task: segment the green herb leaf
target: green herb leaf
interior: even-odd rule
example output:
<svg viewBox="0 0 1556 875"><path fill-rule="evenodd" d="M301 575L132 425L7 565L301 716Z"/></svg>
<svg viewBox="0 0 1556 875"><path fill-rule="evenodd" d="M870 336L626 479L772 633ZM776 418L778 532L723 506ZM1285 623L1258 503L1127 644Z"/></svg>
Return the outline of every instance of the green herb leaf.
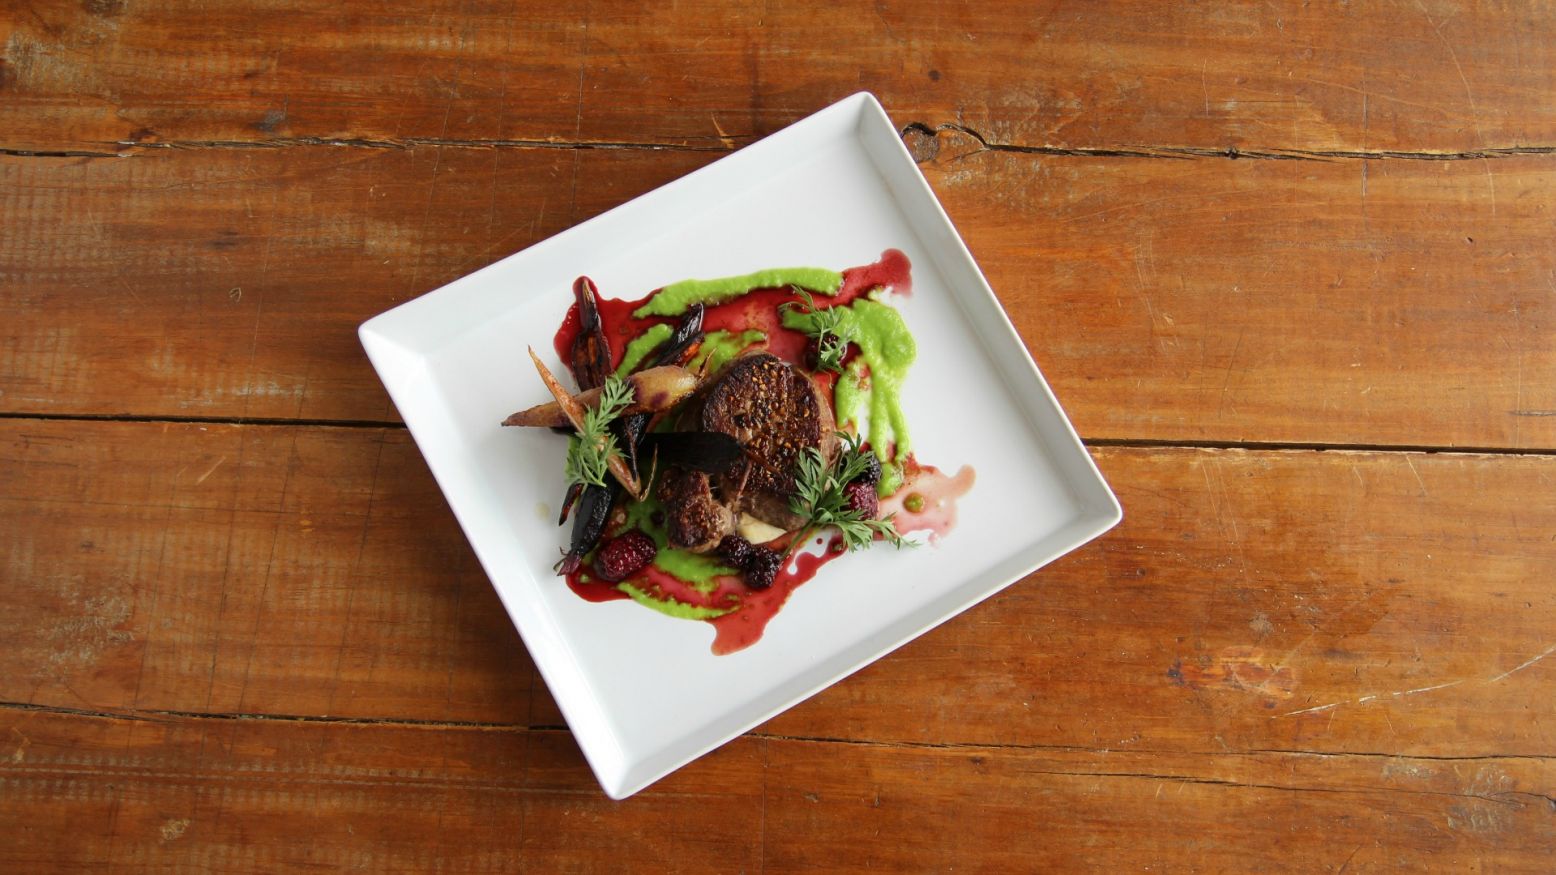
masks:
<svg viewBox="0 0 1556 875"><path fill-rule="evenodd" d="M851 551L867 547L879 536L899 548L917 546L913 542L904 540L892 525L893 514L878 520L850 507L845 487L868 468L868 451L863 449L858 438L839 431L842 444L836 459L829 467L818 448L807 448L799 457L796 469L796 491L790 500L790 510L806 520L801 535L791 542L796 544L805 540L812 529L830 526L838 529L845 545Z"/></svg>
<svg viewBox="0 0 1556 875"><path fill-rule="evenodd" d="M597 405L587 410L584 417L582 430L571 437L564 469L567 482L587 485L604 486L610 458L620 454L614 436L609 429L610 424L622 414L635 397L632 386L618 376L610 375L602 386Z"/></svg>
<svg viewBox="0 0 1556 875"><path fill-rule="evenodd" d="M812 295L803 288L791 285L790 289L804 301L804 310L794 310L794 302L782 305L780 309L794 312L794 316L785 320L785 325L795 328L816 341L817 349L817 370L841 373L843 368L842 361L850 344L857 339L855 327L847 318L845 312L837 308L817 309Z"/></svg>

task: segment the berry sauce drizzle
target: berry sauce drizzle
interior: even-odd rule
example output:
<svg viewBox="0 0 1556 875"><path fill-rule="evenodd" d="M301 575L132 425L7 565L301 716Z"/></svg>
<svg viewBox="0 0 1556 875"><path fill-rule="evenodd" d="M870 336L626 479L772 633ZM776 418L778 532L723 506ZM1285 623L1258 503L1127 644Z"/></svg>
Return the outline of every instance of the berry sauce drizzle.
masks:
<svg viewBox="0 0 1556 875"><path fill-rule="evenodd" d="M585 600L591 602L605 602L628 599L627 593L606 582L584 579L589 570L586 565L582 565L565 576L566 583L573 592Z"/></svg>
<svg viewBox="0 0 1556 875"><path fill-rule="evenodd" d="M748 594L743 598L740 609L726 615L707 621L717 630L711 651L717 655L725 655L745 649L760 639L768 623L778 612L794 590L814 577L820 568L843 554L841 539L833 539L821 554L802 552L791 558L780 571L771 586L764 590L747 590Z"/></svg>
<svg viewBox="0 0 1556 875"><path fill-rule="evenodd" d="M651 564L625 581L648 595L701 608L730 610L724 615L704 620L716 629L711 652L720 656L743 650L761 639L766 627L796 589L813 578L820 569L846 552L840 538L812 535L810 543L787 560L768 589L752 589L738 576L719 576L706 594ZM807 336L782 326L779 305L800 301L789 288L757 289L704 312L703 330L737 333L754 328L766 334L766 350L793 364L804 366ZM901 513L902 498L911 488L935 495L923 514L904 514L930 524L898 529L929 528L933 539L954 524L954 499L971 487L971 468L966 468L954 478L946 478L933 468L914 464L904 488L883 502L883 513L889 506ZM911 264L904 252L888 248L877 262L843 271L838 294L813 298L818 309L844 305L880 287L900 296L911 295ZM629 343L655 324L676 324L676 317L635 317L631 314L661 290L657 289L638 300L598 299L597 306L614 365L620 362ZM566 576L567 587L588 602L608 602L630 597L611 583L596 579L588 562ZM554 337L554 351L570 367L570 349L581 328L577 302L571 305ZM814 375L820 389L830 397L837 376L829 373ZM768 545L782 549L792 535L785 535Z"/></svg>
<svg viewBox="0 0 1556 875"><path fill-rule="evenodd" d="M927 532L929 541L933 544L955 527L957 518L956 501L971 490L976 478L975 470L970 466L964 466L954 475L947 475L935 466L920 464L910 455L905 465L904 484L890 496L881 500L880 511L881 516L894 514L893 526L902 532Z"/></svg>
<svg viewBox="0 0 1556 875"><path fill-rule="evenodd" d="M734 332L755 328L768 334L767 346L770 352L794 364L803 364L806 337L802 333L782 327L777 309L782 304L800 300L789 288L756 290L718 306L707 308L703 324L704 332L723 330ZM841 287L835 296L815 296L815 305L820 309L845 305L876 288L887 288L900 297L912 295L911 265L906 255L897 249L887 249L876 263L844 270ZM613 365L619 363L628 344L655 324L676 324L676 317L635 317L631 314L660 291L656 290L636 300L598 299L598 310L610 348ZM576 302L570 305L554 338L554 349L563 362L570 366L570 349L581 328L578 308Z"/></svg>

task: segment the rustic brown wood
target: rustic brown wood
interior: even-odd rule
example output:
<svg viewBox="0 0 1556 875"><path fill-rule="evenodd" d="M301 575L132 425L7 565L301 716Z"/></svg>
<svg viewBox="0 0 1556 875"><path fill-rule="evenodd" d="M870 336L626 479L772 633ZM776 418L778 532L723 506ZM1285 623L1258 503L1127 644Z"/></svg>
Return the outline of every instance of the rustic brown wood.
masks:
<svg viewBox="0 0 1556 875"><path fill-rule="evenodd" d="M1549 792L1556 770L1550 759L1487 757L1447 761L1427 758L1266 753L1236 757L978 747L896 747L775 739L740 739L622 804L603 799L565 733L174 717L148 721L9 710L0 714L0 810L9 829L0 864L28 871L85 867L107 858L137 869L195 867L242 873L305 867L383 871L469 870L767 872L1143 868L1167 859L1188 867L1293 872L1457 866L1534 872L1556 849Z"/></svg>
<svg viewBox="0 0 1556 875"><path fill-rule="evenodd" d="M1556 603L1544 583L1556 569L1556 505L1541 500L1556 475L1556 458L1451 454L1107 448L1095 453L1130 513L1116 533L763 727L764 734L879 742L1039 745L1122 750L1293 750L1458 756L1552 753L1539 727L1517 718L1551 696ZM563 725L406 434L403 430L15 421L0 424L0 509L13 607L0 622L0 700L99 711L300 715L536 726ZM825 579L801 593L824 598Z"/></svg>
<svg viewBox="0 0 1556 875"><path fill-rule="evenodd" d="M754 871L758 845L749 838L763 802L753 741L713 755L699 775L678 776L620 807L599 794L568 735L551 733L284 721L159 719L128 720L10 710L0 714L1 809L9 834L0 847L0 864L13 871L69 870L108 860L135 869L180 867L229 872L266 872L299 868L427 871L441 867L488 872L513 871L525 862L600 866L615 856L647 866L661 860L699 871ZM558 835L575 836L573 847L558 846Z"/></svg>
<svg viewBox="0 0 1556 875"><path fill-rule="evenodd" d="M1058 2L748 4L725 0L652 5L624 2L537 5L486 0L398 0L358 7L306 0L247 5L94 0L80 4L28 4L0 15L0 148L116 152L147 144L325 139L662 143L723 150L779 128L855 90L873 90L906 123L967 125L995 143L1057 148L1462 151L1556 146L1556 86L1545 73L1556 65L1556 22L1536 6L1514 3L1464 10L1453 2L1348 3L1338 9L1299 2L1187 5L1140 0L1074 6Z"/></svg>
<svg viewBox="0 0 1556 875"><path fill-rule="evenodd" d="M1556 846L1556 755L1545 725L1556 682L1556 501L1555 251L1556 18L1536 3L1190 4L1135 2L525 4L492 0L218 3L0 3L0 870L9 871L1028 871L1547 871ZM623 803L605 800L356 341L359 321L591 217L861 88L878 93L1126 507L1120 529Z"/></svg>
<svg viewBox="0 0 1556 875"><path fill-rule="evenodd" d="M1467 756L1491 753L1550 754L1549 737L1527 716L1543 708L1556 665L1544 663L1556 647L1556 602L1545 582L1556 559L1550 503L1543 501L1553 459L1434 454L1109 449L1094 453L1127 509L1124 523L1100 543L1059 562L897 655L768 724L766 731L787 735L917 742L1037 743L1114 750L1240 751L1270 749Z"/></svg>
<svg viewBox="0 0 1556 875"><path fill-rule="evenodd" d="M1449 162L1393 160L1312 162L1046 157L983 150L966 135L942 134L925 168L1083 436L1114 439L1317 442L1556 448L1556 344L1545 342L1553 325L1550 217L1556 210L1556 162L1540 156ZM90 161L0 159L15 184L0 188L0 201L20 222L0 243L0 270L14 283L0 305L0 411L382 420L395 416L354 337L357 323L698 166L710 155L677 152L426 149L408 151L300 146L282 150L209 150ZM79 217L62 228L50 220L59 214Z"/></svg>
<svg viewBox="0 0 1556 875"><path fill-rule="evenodd" d="M1172 869L1245 872L1384 871L1451 866L1537 872L1556 845L1548 789L1554 776L1550 761L1499 759L1444 761L1403 757L1311 757L1282 753L1240 757L963 748L847 748L820 743L774 744L769 749L767 786L765 871L1100 871Z"/></svg>
<svg viewBox="0 0 1556 875"><path fill-rule="evenodd" d="M5 421L0 534L11 608L0 621L8 674L0 700L84 708L364 716L526 724L529 712L533 667L405 431L146 424Z"/></svg>

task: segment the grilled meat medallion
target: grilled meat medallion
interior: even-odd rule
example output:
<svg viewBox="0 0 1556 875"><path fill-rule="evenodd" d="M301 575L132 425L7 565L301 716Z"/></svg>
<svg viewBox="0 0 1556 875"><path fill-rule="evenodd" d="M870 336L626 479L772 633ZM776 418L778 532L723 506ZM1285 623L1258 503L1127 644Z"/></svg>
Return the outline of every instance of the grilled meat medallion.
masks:
<svg viewBox="0 0 1556 875"><path fill-rule="evenodd" d="M712 495L709 474L673 466L661 472L657 496L666 509L666 537L672 546L698 553L705 553L714 549L722 538L734 530L735 514Z"/></svg>
<svg viewBox="0 0 1556 875"><path fill-rule="evenodd" d="M711 550L743 512L772 525L791 531L805 521L790 511L787 504L796 487L794 474L798 458L807 448L818 447L829 465L839 449L833 413L822 393L807 375L770 353L755 353L736 358L705 394L695 418L702 430L730 434L741 446L745 455L725 472L712 478L674 469L667 471L660 488L660 500L665 504L671 545L699 552ZM709 503L720 506L724 513L718 513Z"/></svg>

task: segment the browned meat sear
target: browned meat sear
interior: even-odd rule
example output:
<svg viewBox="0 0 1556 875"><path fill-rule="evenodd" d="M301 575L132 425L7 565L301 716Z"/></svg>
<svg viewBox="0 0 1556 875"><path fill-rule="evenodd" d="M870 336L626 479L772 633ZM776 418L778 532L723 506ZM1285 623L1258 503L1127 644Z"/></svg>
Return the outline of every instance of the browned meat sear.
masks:
<svg viewBox="0 0 1556 875"><path fill-rule="evenodd" d="M737 358L709 391L701 409L702 430L728 433L741 444L746 456L713 482L718 494L734 512L744 511L770 524L791 530L804 522L788 510L788 501L795 489L794 471L800 455L807 448L818 447L829 464L836 454L835 420L829 404L809 377L772 354L760 353Z"/></svg>
<svg viewBox="0 0 1556 875"><path fill-rule="evenodd" d="M667 536L671 546L699 553L712 551L722 538L734 530L735 514L713 496L708 474L676 467L668 467L660 475L657 497L665 508Z"/></svg>

